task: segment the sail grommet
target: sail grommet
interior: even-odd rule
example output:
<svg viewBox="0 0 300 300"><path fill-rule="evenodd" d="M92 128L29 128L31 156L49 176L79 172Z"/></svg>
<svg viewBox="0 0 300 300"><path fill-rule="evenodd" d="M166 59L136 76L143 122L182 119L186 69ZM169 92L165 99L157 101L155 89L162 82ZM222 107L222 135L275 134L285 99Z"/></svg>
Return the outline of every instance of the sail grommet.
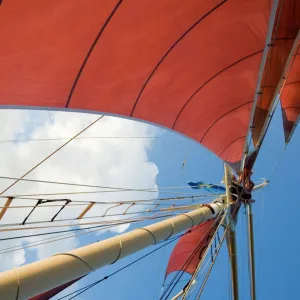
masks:
<svg viewBox="0 0 300 300"><path fill-rule="evenodd" d="M65 255L70 256L76 258L81 261L90 268L91 271L95 271L95 269L84 259L79 256L76 255L71 253L60 253L53 256L55 256Z"/></svg>
<svg viewBox="0 0 300 300"><path fill-rule="evenodd" d="M172 222L171 220L172 230L170 234L165 240L167 240L173 235L175 227L174 224L173 220Z"/></svg>
<svg viewBox="0 0 300 300"><path fill-rule="evenodd" d="M195 225L194 220L187 214L183 213L182 215L188 217L192 222L192 226L190 227L194 227Z"/></svg>
<svg viewBox="0 0 300 300"><path fill-rule="evenodd" d="M17 291L16 298L14 299L18 300L19 299L20 287L20 279L18 271L16 268L13 268L14 272L15 271L17 278Z"/></svg>
<svg viewBox="0 0 300 300"><path fill-rule="evenodd" d="M119 240L119 252L117 258L112 262L109 264L111 265L117 262L119 259L121 255L122 251L122 240Z"/></svg>
<svg viewBox="0 0 300 300"><path fill-rule="evenodd" d="M149 230L145 228L138 228L135 230L144 230L151 234L151 236L152 236L154 240L154 244L157 244L157 242L156 238L153 233Z"/></svg>

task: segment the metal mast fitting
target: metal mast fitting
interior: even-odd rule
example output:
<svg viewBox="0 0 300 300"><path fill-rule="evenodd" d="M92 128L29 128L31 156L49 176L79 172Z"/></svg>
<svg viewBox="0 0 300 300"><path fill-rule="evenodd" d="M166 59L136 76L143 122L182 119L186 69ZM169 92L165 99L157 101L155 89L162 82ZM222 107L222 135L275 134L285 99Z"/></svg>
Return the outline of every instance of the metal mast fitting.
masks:
<svg viewBox="0 0 300 300"><path fill-rule="evenodd" d="M25 300L85 275L97 269L106 265L112 264L122 258L155 244L192 227L200 224L219 215L223 211L225 205L222 196L210 204L211 208L203 206L193 211L179 215L169 219L102 241L64 253L58 254L49 258L4 272L0 273L0 291L1 299L10 300Z"/></svg>

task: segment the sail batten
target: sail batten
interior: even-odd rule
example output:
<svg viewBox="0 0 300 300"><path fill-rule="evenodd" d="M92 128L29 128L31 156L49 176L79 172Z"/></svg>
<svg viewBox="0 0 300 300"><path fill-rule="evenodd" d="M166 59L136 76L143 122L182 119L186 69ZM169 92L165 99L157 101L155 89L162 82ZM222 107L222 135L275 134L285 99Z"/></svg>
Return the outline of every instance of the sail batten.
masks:
<svg viewBox="0 0 300 300"><path fill-rule="evenodd" d="M177 131L201 143L225 161L236 164L241 160L263 51L265 44L272 5L270 0L258 0L244 1L242 6L239 0L192 0L183 5L181 0L149 1L121 1L111 0L95 1L52 1L44 5L39 0L31 0L26 4L11 0L3 2L1 8L0 31L0 66L2 71L0 77L0 106L25 106L92 111L128 117L160 125Z"/></svg>

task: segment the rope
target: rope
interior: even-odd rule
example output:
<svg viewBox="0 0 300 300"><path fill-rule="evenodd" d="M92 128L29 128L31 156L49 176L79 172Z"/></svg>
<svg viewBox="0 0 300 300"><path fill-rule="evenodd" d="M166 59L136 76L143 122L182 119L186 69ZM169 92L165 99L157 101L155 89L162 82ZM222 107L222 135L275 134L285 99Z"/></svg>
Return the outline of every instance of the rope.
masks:
<svg viewBox="0 0 300 300"><path fill-rule="evenodd" d="M128 264L114 272L106 276L105 276L101 279L94 282L93 283L86 286L68 294L62 297L57 299L58 300L60 300L70 296L72 296L73 297L67 299L69 300L73 299L76 297L85 292L91 288L113 276L120 272L129 267L148 256L152 254L161 249L167 245L173 242L179 238L185 234L183 234L178 237L172 238L170 241L166 242L161 246L151 251L137 259Z"/></svg>
<svg viewBox="0 0 300 300"><path fill-rule="evenodd" d="M280 163L287 148L287 144L286 144L281 153L273 169L269 178L269 180L270 182L273 177Z"/></svg>
<svg viewBox="0 0 300 300"><path fill-rule="evenodd" d="M186 269L192 261L194 257L198 252L200 249L202 245L202 241L199 242L199 243L182 267L182 270L175 275L172 280L170 285L169 286L162 294L160 298L160 300L162 300L172 285L173 285L173 286L166 297L165 299L167 299L179 281L183 275ZM215 224L218 220L220 215L223 213L223 210L221 210L215 220L215 221L211 226L206 232L206 235L209 231ZM204 260L204 258L208 252L209 246L210 245L208 245L204 255L203 258ZM216 231L217 231L221 223L221 221L216 229ZM189 282L190 283L193 281L193 277ZM175 282L174 286L173 284ZM189 285L189 284L187 285L188 287Z"/></svg>
<svg viewBox="0 0 300 300"><path fill-rule="evenodd" d="M0 176L0 179L12 180L28 182L44 183L49 184L65 185L70 186L84 187L93 188L97 188L113 190L122 191L143 191L152 192L150 191L156 192L161 191L160 189L156 189L142 188L141 189L135 188L130 188L116 187L106 186L92 185L76 183L62 182L45 180L29 179L24 178L23 179L24 175L20 177ZM183 188L190 189L190 186L185 185L183 186L175 186L159 187L162 189L179 189ZM3 191L0 195L1 195L6 191ZM109 191L101 191L104 192L111 192Z"/></svg>
<svg viewBox="0 0 300 300"><path fill-rule="evenodd" d="M192 229L190 230L171 239L171 240L166 242L164 241L163 240L164 244L163 245L151 251L139 258L121 268L114 272L109 275L105 276L101 279L94 282L93 283L86 286L70 293L62 297L57 299L58 300L64 299L65 298L69 296L73 296L67 300L69 300L73 299L86 291L91 288L103 281L116 274L139 261L155 252L163 248L167 245L177 240L183 236L190 233L192 231L196 229Z"/></svg>
<svg viewBox="0 0 300 300"><path fill-rule="evenodd" d="M5 224L1 224L0 227L0 231L1 233L1 228L5 227L21 225L26 225L41 224L57 222L74 221L81 222L81 220L100 218L113 217L118 216L142 214L162 213L177 211L181 210L183 211L187 211L194 208L195 204L193 204L190 206L177 206L174 204L169 207L170 209L166 208L149 210L141 211L128 212L124 213L124 212L112 214L104 214L100 215L83 217L79 219L78 217L74 218L69 218L54 220L52 220L53 218L49 221L40 221L26 222L31 213L29 213L29 214L21 224L20 223L16 223L12 224L11 223ZM114 206L108 209L113 208L118 206ZM172 210L171 211L171 208L177 208ZM82 222L78 224L82 225Z"/></svg>
<svg viewBox="0 0 300 300"><path fill-rule="evenodd" d="M61 199L57 199L53 200L47 199L24 198L12 198L14 199L33 200L35 201L40 200L52 202L69 200L71 204L68 204L68 207L77 206L87 206L87 204L95 203L95 205L100 205L117 204L128 205L134 202L138 206L156 206L154 205L163 206L172 206L177 207L175 203L166 203L168 204L160 203L158 204L153 201L166 201L166 200L160 199L138 200L135 201L127 200L120 202L114 202L106 201L108 202L87 201L81 200ZM17 205L13 206L0 206L0 209L5 208L9 209L32 208L36 206L34 205ZM42 204L38 206L35 208L55 207L59 207L64 206L61 204ZM194 204L201 203L199 200L197 201L196 202L194 201L188 203L190 204ZM183 198L179 197L181 198L173 198L174 201L175 200L180 200L180 202ZM191 197L184 197L184 199L190 199ZM202 199L204 200L200 200L201 202L206 201L206 199ZM194 198L202 197L200 196L195 196L197 197L192 197ZM168 200L172 200L173 199L168 199ZM147 203L147 202L151 202L152 203Z"/></svg>
<svg viewBox="0 0 300 300"><path fill-rule="evenodd" d="M219 252L224 241L226 236L226 233L229 227L230 223L225 227L224 233L221 239L221 242L218 247L215 257L213 258L213 262L212 262L208 271L200 288L200 290L198 294L197 295L196 300L199 300L206 284L209 277L212 269L218 256Z"/></svg>
<svg viewBox="0 0 300 300"><path fill-rule="evenodd" d="M96 228L98 229L93 230L89 230L85 232L76 234L63 234L57 237L52 237L44 239L30 243L27 243L26 246L21 245L19 246L14 246L0 249L0 255L16 251L34 247L54 242L74 237L88 234L100 231L105 230L125 224L138 223L143 221L145 220L139 220L137 221L125 221L125 222L108 225L103 225L86 228L81 228L73 230L59 231L61 232L45 233L47 234L51 234L64 232L68 232L78 230L84 230ZM0 241L4 241L19 238L27 237L31 237L40 235L44 235L43 233L41 234L24 236L12 238L4 238L0 240Z"/></svg>
<svg viewBox="0 0 300 300"><path fill-rule="evenodd" d="M72 138L70 137L65 137L61 138L54 138L34 139L21 139L23 140L14 139L0 140L0 143L19 143L36 142L53 141L68 140ZM73 140L77 140L84 139L157 139L162 137L157 136L153 136L137 137L132 136L126 137L127 136L123 137L118 136L116 137L108 137L102 136L104 137L98 136L89 136L85 137L78 137Z"/></svg>
<svg viewBox="0 0 300 300"><path fill-rule="evenodd" d="M19 178L17 179L10 185L0 193L0 195L1 195L7 191L21 180L30 173L37 168L51 157L67 145L77 137L88 129L105 116L101 116L98 118L70 139L61 146L51 153L45 158L33 167Z"/></svg>
<svg viewBox="0 0 300 300"><path fill-rule="evenodd" d="M24 227L8 228L0 229L0 232L7 232L25 230L33 230L50 228L67 227L78 226L78 225L82 226L96 224L110 224L110 222L120 222L120 220L110 220L112 221L85 222L86 223L74 224L68 224L54 225L44 226L34 227L30 227L24 226ZM156 219L162 217L167 217L176 215L178 214L167 214L163 215L155 216L141 218L137 219L126 219L129 220L151 220Z"/></svg>
<svg viewBox="0 0 300 300"><path fill-rule="evenodd" d="M197 275L199 272L202 264L209 251L209 247L211 247L213 243L213 238L212 238L208 245L208 246L204 254L202 259L200 261L190 281L186 288L186 289L183 295L182 300L185 300L188 295L189 291L191 287L191 283L196 279ZM228 211L230 208L230 206L228 206L227 209L219 223L217 228L216 229L214 237L216 234L221 226L223 225L224 221L227 216ZM227 228L224 234L224 235L231 224L232 220L239 208L239 206L237 206L233 212L232 211L231 216L226 227ZM218 249L215 253L215 257L213 259L212 257L212 262L217 259L216 258L219 252L218 253ZM222 242L222 238L219 244L219 246Z"/></svg>

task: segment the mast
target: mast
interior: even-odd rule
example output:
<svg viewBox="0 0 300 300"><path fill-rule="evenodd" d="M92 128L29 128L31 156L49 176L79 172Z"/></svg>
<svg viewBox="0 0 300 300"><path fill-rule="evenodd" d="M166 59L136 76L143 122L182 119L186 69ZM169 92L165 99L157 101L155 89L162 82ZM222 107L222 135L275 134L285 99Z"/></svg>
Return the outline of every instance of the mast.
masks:
<svg viewBox="0 0 300 300"><path fill-rule="evenodd" d="M162 241L167 239L176 234L189 228L200 224L219 215L222 211L225 205L223 198L220 197L208 206L201 206L197 209L151 225L102 241L64 253L61 253L46 259L7 271L0 274L0 290L1 298L8 300L25 300L32 297L78 278L106 265L114 263L124 257Z"/></svg>
<svg viewBox="0 0 300 300"><path fill-rule="evenodd" d="M236 242L235 226L235 222L230 222L229 227L227 233L227 242L230 260L231 270L231 274L232 290L233 300L239 300L238 281L238 270ZM232 181L232 174L229 166L225 164L224 165L224 178L225 178L227 205L232 207L228 207L228 212L227 216L228 216L227 222L231 219L231 215L233 204L232 206L231 199L231 195L229 189L230 186Z"/></svg>
<svg viewBox="0 0 300 300"><path fill-rule="evenodd" d="M255 272L255 265L254 246L254 242L253 225L253 221L252 206L249 202L246 205L247 211L248 227L248 231L249 251L249 262L250 280L251 300L256 300L256 291Z"/></svg>

